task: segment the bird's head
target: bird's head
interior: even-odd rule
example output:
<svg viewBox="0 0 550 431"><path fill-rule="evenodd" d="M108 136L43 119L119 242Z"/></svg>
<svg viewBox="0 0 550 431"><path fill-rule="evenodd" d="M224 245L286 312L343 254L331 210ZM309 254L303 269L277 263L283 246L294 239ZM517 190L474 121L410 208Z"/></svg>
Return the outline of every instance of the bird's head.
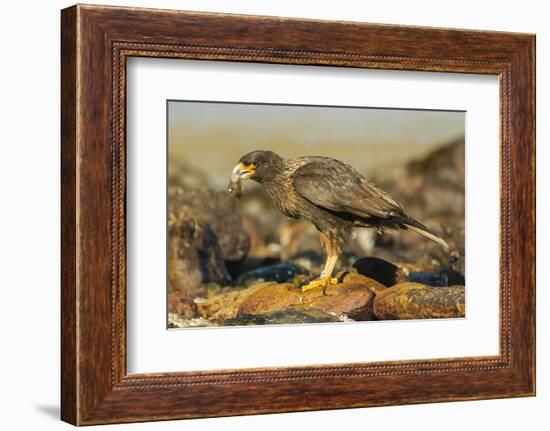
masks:
<svg viewBox="0 0 550 431"><path fill-rule="evenodd" d="M240 197L241 184L243 180L251 179L257 182L261 183L276 174L284 163L284 159L272 151L254 151L242 156L232 172L228 189L230 193L237 191L237 196Z"/></svg>

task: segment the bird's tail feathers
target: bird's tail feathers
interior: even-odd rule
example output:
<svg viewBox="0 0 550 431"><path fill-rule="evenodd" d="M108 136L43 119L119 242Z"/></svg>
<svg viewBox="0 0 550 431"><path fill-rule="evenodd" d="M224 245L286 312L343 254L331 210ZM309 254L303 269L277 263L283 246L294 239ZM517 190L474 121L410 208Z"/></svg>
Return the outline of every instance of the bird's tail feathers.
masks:
<svg viewBox="0 0 550 431"><path fill-rule="evenodd" d="M434 232L419 222L411 218L404 220L403 223L407 229L410 229L431 240L438 244L446 250L450 250L450 247L447 242L434 233Z"/></svg>

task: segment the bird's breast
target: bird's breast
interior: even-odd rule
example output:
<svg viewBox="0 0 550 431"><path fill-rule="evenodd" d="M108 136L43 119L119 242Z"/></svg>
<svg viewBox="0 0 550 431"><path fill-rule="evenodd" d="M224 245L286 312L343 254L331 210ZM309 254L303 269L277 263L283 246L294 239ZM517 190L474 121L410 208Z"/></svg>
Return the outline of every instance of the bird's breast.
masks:
<svg viewBox="0 0 550 431"><path fill-rule="evenodd" d="M284 215L288 217L297 218L301 216L298 206L300 197L296 193L291 186L290 179L283 181L271 182L263 185L266 191L275 204Z"/></svg>

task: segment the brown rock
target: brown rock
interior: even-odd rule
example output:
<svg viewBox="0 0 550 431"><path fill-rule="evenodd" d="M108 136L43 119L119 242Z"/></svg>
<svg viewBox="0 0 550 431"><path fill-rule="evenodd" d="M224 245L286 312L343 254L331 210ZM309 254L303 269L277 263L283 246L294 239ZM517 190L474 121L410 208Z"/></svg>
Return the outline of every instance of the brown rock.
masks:
<svg viewBox="0 0 550 431"><path fill-rule="evenodd" d="M379 186L390 192L392 196L405 205L408 214L418 219L447 241L452 251L464 257L464 235L465 231L464 218L465 201L464 188L464 153L465 149L464 138L460 137L456 140L440 146L425 156L409 162L401 169L393 169L383 173L376 179ZM377 255L392 262L402 261L413 262L422 266L427 266L420 271L431 271L427 267L433 262L439 267L451 267L460 273L464 273L463 261L454 263L449 253L435 243L411 232L389 230L382 236L377 238Z"/></svg>
<svg viewBox="0 0 550 431"><path fill-rule="evenodd" d="M302 303L308 292L303 292L293 284L271 284L255 291L246 297L239 307L238 314L261 314L283 309L293 305Z"/></svg>
<svg viewBox="0 0 550 431"><path fill-rule="evenodd" d="M435 287L429 286L417 283L405 282L391 287L380 293L375 297L374 304L374 312L377 318L382 320L393 319L414 319L437 318L449 318L464 317L465 313L465 286Z"/></svg>
<svg viewBox="0 0 550 431"><path fill-rule="evenodd" d="M324 293L322 287L303 292L293 284L262 283L246 288L218 295L199 301L197 307L199 315L212 321L220 322L245 316L266 316L279 311L291 309L307 311L314 309L338 318L348 317L354 320L374 320L373 305L374 295L368 286L382 288L373 281L356 280L329 286ZM254 322L259 318L255 317Z"/></svg>
<svg viewBox="0 0 550 431"><path fill-rule="evenodd" d="M242 224L242 218L236 201L227 192L215 192L203 187L169 187L169 194L168 221L169 228L176 227L183 221L200 221L209 226L217 240L224 260L229 261L239 261L246 257L250 247L250 239Z"/></svg>
<svg viewBox="0 0 550 431"><path fill-rule="evenodd" d="M216 321L221 321L234 318L238 315L240 304L249 296L258 290L275 283L267 282L269 283L261 283L245 289L236 290L228 293L217 295L207 299L196 301L197 308L198 312L201 317Z"/></svg>
<svg viewBox="0 0 550 431"><path fill-rule="evenodd" d="M345 316L357 321L373 320L374 316L373 307L374 294L362 285L349 283L349 284L336 285L332 286L327 289L327 295L317 297L297 307L316 308L330 314L338 316Z"/></svg>
<svg viewBox="0 0 550 431"><path fill-rule="evenodd" d="M465 142L463 137L444 146L438 148L422 159L409 162L407 166L408 175L417 175L435 179L455 186L464 188L465 162Z"/></svg>
<svg viewBox="0 0 550 431"><path fill-rule="evenodd" d="M181 316L185 318L190 318L195 317L197 313L196 306L191 298L178 291L173 291L168 294L168 312Z"/></svg>
<svg viewBox="0 0 550 431"><path fill-rule="evenodd" d="M368 277L362 275L358 273L351 272L344 275L343 280L344 283L358 285L362 287L365 287L371 291L375 295L379 294L387 289L387 287L375 280Z"/></svg>
<svg viewBox="0 0 550 431"><path fill-rule="evenodd" d="M329 286L323 294L323 289L319 288L303 292L291 284L280 284L268 286L257 291L247 297L240 305L238 315L245 314L252 314L252 315L269 313L290 307L301 308L315 308L336 316L347 316L355 320L370 320L374 317L373 310L373 294L369 289L362 285L354 283L344 283Z"/></svg>
<svg viewBox="0 0 550 431"><path fill-rule="evenodd" d="M222 253L215 234L209 225L202 220L181 220L178 225L170 228L168 244L168 282L171 290L180 291L189 296L195 296L202 293L201 284L212 282L222 284L228 283L231 279L223 260Z"/></svg>
<svg viewBox="0 0 550 431"><path fill-rule="evenodd" d="M226 266L226 262L236 262L245 258L249 249L249 238L242 225L240 214L233 199L226 193L217 193L201 187L179 186L170 186L169 190L168 223L168 277L170 289L182 291L188 296L196 296L204 293L200 285L204 283L228 284L231 278Z"/></svg>

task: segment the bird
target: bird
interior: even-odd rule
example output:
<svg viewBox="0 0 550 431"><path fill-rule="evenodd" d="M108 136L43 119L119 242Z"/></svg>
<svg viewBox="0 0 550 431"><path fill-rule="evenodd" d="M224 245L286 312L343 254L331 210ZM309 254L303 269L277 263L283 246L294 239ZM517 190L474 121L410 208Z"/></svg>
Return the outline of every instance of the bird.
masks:
<svg viewBox="0 0 550 431"><path fill-rule="evenodd" d="M301 288L303 292L317 287L325 288L331 284L335 284L339 281L332 277L336 264L345 244L350 239L353 228L375 228L381 233L385 228L411 230L435 242L448 251L450 246L432 230L407 214L403 205L375 184L368 180L349 164L331 157L319 156L308 156L286 159L269 150L256 150L243 155L232 171L228 187L229 193L241 198L243 181L252 180L260 184L276 206L286 216L292 218L302 218L313 224L320 233L321 243L326 256L325 266L319 277Z"/></svg>

